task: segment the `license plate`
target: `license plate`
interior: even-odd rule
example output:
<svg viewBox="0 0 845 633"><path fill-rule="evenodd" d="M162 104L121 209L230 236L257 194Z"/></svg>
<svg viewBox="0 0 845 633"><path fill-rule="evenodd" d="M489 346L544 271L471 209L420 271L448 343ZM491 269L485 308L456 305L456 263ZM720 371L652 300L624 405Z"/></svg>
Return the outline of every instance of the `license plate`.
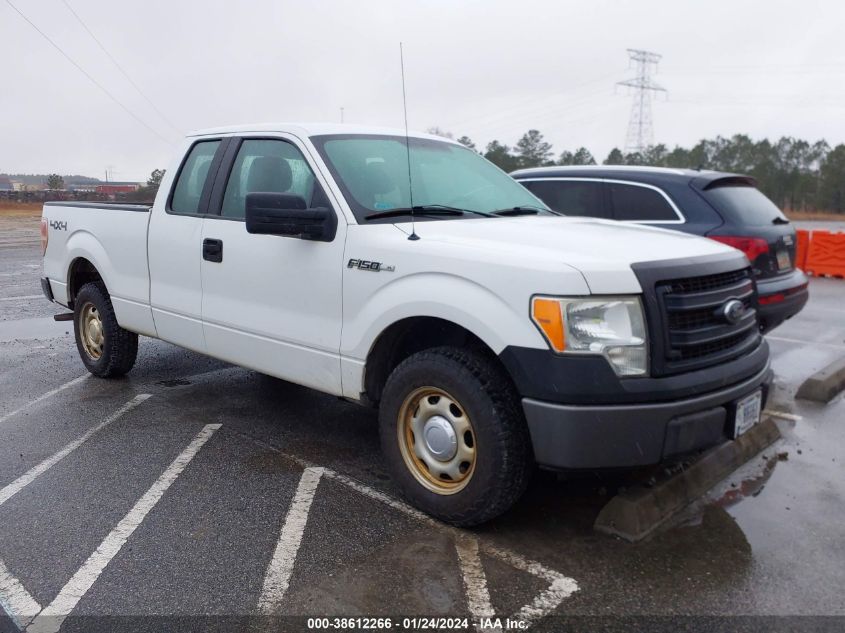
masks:
<svg viewBox="0 0 845 633"><path fill-rule="evenodd" d="M736 405L736 409L734 427L734 439L738 437L747 431L752 427L759 422L761 414L762 394L762 390L758 390L750 395L738 401Z"/></svg>
<svg viewBox="0 0 845 633"><path fill-rule="evenodd" d="M785 270L791 268L791 261L789 253L786 249L778 249L776 254L778 266L779 270Z"/></svg>

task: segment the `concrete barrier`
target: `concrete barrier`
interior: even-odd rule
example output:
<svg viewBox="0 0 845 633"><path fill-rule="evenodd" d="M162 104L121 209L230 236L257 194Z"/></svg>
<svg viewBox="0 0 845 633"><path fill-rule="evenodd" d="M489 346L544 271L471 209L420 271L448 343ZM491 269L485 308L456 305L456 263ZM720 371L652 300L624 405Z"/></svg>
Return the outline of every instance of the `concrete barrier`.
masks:
<svg viewBox="0 0 845 633"><path fill-rule="evenodd" d="M837 394L845 388L845 357L832 363L809 378L799 387L795 397L822 403L826 403L833 399Z"/></svg>
<svg viewBox="0 0 845 633"><path fill-rule="evenodd" d="M635 488L613 497L601 510L594 524L595 530L634 542L643 539L681 510L702 496L716 484L780 438L780 431L772 418L766 418L736 440L726 442L710 450L684 471L650 488Z"/></svg>

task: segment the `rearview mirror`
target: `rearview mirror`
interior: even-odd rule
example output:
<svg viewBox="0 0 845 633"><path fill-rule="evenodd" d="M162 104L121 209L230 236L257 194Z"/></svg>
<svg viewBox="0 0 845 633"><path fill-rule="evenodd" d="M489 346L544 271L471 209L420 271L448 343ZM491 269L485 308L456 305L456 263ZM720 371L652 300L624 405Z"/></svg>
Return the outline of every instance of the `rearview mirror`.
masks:
<svg viewBox="0 0 845 633"><path fill-rule="evenodd" d="M308 240L331 242L336 235L337 219L334 212L327 208L308 208L303 197L291 194L255 192L247 194L245 206L246 231L253 234L266 234L293 237Z"/></svg>

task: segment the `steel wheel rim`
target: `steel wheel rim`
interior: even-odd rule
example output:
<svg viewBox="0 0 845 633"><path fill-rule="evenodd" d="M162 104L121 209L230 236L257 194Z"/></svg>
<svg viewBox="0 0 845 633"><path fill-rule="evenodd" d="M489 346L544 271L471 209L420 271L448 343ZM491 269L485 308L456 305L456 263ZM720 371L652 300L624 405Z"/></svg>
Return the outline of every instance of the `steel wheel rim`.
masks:
<svg viewBox="0 0 845 633"><path fill-rule="evenodd" d="M397 430L397 436L403 461L416 480L428 490L440 495L454 494L464 489L472 478L477 460L476 435L469 416L459 402L444 390L428 386L416 389L406 397L400 409ZM453 433L453 438L449 434L449 426ZM455 446L449 445L452 438Z"/></svg>
<svg viewBox="0 0 845 633"><path fill-rule="evenodd" d="M80 316L79 325L80 338L82 346L88 356L93 360L98 360L102 357L105 339L103 331L103 326L98 309L93 303L89 302L82 307Z"/></svg>

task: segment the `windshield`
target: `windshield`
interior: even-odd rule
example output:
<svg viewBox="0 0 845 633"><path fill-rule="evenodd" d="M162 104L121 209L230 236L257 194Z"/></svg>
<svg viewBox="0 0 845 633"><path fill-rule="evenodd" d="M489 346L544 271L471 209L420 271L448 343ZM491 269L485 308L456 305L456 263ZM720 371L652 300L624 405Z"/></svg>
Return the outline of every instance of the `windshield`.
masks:
<svg viewBox="0 0 845 633"><path fill-rule="evenodd" d="M546 211L546 205L499 169L470 149L444 141L410 138L410 175L413 191L413 202L418 219L478 218L482 214L524 207ZM408 155L405 137L374 135L324 135L311 138L342 190L359 222L367 222L367 216L396 209L410 208ZM447 207L466 210L467 213L425 215L424 207ZM401 216L392 215L384 218L371 218L371 221L403 221Z"/></svg>

